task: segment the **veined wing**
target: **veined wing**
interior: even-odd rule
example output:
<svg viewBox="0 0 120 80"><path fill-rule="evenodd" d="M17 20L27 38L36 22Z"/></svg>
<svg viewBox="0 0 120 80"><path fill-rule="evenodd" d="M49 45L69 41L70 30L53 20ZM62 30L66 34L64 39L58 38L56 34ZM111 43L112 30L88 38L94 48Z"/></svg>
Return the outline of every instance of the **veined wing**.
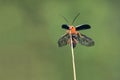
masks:
<svg viewBox="0 0 120 80"><path fill-rule="evenodd" d="M67 45L69 38L70 40L70 35L67 33L61 37L58 41L58 46L61 47Z"/></svg>
<svg viewBox="0 0 120 80"><path fill-rule="evenodd" d="M83 34L78 34L78 39L79 43L83 44L81 45L89 46L93 46L95 43L92 39Z"/></svg>

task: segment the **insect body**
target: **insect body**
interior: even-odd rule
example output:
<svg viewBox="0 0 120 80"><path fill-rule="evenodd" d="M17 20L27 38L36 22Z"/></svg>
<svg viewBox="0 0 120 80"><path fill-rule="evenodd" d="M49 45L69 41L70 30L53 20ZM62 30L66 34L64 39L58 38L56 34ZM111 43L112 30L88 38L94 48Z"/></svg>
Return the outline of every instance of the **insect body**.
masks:
<svg viewBox="0 0 120 80"><path fill-rule="evenodd" d="M93 46L94 45L94 41L90 38L83 34L78 32L80 30L90 29L91 28L90 25L86 24L74 27L75 26L69 25L71 26L64 24L63 23L62 28L67 30L66 34L61 37L58 41L58 46L60 47L64 46L71 43L70 42L71 38L70 40L70 34L72 38L73 49L74 48L75 48L78 42L79 43L82 45L89 46ZM76 18L75 16L75 18L74 21Z"/></svg>
<svg viewBox="0 0 120 80"><path fill-rule="evenodd" d="M93 46L94 45L94 41L90 38L85 35L82 34L77 31L87 29L91 28L90 27L90 26L86 24L76 27L72 26L69 26L65 24L61 26L63 27L61 28L67 29L67 33L61 37L58 41L58 46L60 47L64 46L68 44L70 44L70 35L72 35L72 42L73 40L72 44L73 42L73 47L77 47L76 46L77 43L81 43L82 45L89 46Z"/></svg>

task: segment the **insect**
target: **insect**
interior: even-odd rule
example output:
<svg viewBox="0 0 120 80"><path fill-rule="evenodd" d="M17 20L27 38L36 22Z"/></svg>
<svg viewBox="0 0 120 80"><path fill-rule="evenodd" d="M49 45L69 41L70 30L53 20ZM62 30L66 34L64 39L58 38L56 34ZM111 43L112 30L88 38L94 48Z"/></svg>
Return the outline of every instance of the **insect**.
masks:
<svg viewBox="0 0 120 80"><path fill-rule="evenodd" d="M67 31L58 41L58 46L61 47L67 45L67 44L71 44L70 34L72 38L72 44L74 49L76 47L77 43L80 43L81 45L88 46L93 46L95 43L92 39L83 34L78 32L78 31L83 30L89 29L92 27L90 25L86 24L81 25L74 27L76 26L64 24L60 27L62 27L62 29L66 29ZM73 20L72 25L76 19L79 15L80 14L79 12ZM68 21L64 16L63 18L68 22Z"/></svg>

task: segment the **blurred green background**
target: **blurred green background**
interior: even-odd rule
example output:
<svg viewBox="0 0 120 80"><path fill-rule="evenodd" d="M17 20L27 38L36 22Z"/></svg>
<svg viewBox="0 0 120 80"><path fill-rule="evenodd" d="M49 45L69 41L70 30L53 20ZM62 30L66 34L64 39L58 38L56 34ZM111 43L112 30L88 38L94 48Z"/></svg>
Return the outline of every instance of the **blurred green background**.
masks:
<svg viewBox="0 0 120 80"><path fill-rule="evenodd" d="M80 15L76 21L74 26L86 23L91 25L93 27L89 30L82 31L80 32L92 38L96 43L94 47L89 48L78 44L76 48L74 49L75 53L76 68L77 74L77 80L120 80L120 42L120 35L119 37L120 31L120 5L120 1L116 0L59 0L0 0L0 80L73 80L72 66L71 57L71 51L69 45L65 46L66 47L59 48L57 44L57 40L65 33L65 30L61 29L61 25L66 23L64 19L60 16L64 16L71 22L78 12L80 12Z"/></svg>

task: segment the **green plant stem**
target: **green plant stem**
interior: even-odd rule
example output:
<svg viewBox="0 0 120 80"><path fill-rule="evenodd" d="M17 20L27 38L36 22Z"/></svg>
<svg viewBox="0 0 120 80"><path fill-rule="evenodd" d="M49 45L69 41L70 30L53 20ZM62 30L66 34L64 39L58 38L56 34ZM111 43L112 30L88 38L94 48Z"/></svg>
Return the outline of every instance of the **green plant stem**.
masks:
<svg viewBox="0 0 120 80"><path fill-rule="evenodd" d="M74 80L76 80L76 68L75 68L75 58L74 57L73 41L72 41L72 35L70 34L70 41L71 41L71 44L70 45L71 45L71 52L72 52L73 77L74 77ZM70 32L71 33L71 32Z"/></svg>

